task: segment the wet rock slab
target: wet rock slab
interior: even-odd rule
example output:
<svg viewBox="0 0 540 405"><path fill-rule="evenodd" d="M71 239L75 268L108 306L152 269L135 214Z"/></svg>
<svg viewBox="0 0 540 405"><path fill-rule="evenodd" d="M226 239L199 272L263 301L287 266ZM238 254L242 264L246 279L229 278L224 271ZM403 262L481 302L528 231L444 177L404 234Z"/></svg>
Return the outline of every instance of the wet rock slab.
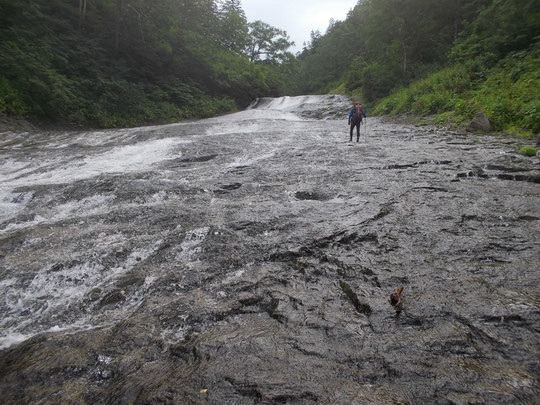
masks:
<svg viewBox="0 0 540 405"><path fill-rule="evenodd" d="M385 403L495 404L536 403L539 396L540 355L539 191L535 178L540 174L538 159L518 156L505 138L454 134L435 128L417 128L369 119L367 143L349 145L346 120L326 120L320 110L347 113L347 100L311 97L259 101L259 105L236 115L186 124L96 133L18 135L17 141L1 148L2 170L3 211L0 226L0 315L0 397L4 403L213 404L345 404ZM389 301L390 294L403 285L399 312Z"/></svg>

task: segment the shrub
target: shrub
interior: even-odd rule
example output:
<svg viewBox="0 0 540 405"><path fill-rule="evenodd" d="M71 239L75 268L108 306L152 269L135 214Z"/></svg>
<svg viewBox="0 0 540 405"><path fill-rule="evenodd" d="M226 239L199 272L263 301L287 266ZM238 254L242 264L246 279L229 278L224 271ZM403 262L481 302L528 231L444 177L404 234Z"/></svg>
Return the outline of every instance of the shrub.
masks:
<svg viewBox="0 0 540 405"><path fill-rule="evenodd" d="M0 112L2 112L12 116L21 117L27 114L27 108L16 89L14 89L10 82L6 79L0 76Z"/></svg>
<svg viewBox="0 0 540 405"><path fill-rule="evenodd" d="M518 152L520 155L527 156L536 156L537 152L536 148L535 148L532 146L524 146L520 148Z"/></svg>
<svg viewBox="0 0 540 405"><path fill-rule="evenodd" d="M374 63L362 69L362 75L363 91L367 101L371 101L382 97L390 92L392 88L400 87L400 79L390 70L388 66L378 63Z"/></svg>
<svg viewBox="0 0 540 405"><path fill-rule="evenodd" d="M406 88L402 88L385 98L377 105L376 112L387 114L400 114L408 112L423 115L428 115L451 111L454 109L458 100L458 95L468 90L471 86L467 71L463 65L456 65L432 74L421 80L416 81Z"/></svg>
<svg viewBox="0 0 540 405"><path fill-rule="evenodd" d="M540 132L540 72L537 67L540 63L540 54L539 45L533 45L529 50L513 53L494 67L488 70L471 63L466 63L446 68L413 83L409 87L400 89L380 101L375 109L377 114L399 114L410 112L420 115L440 115L446 112L454 112L450 115L440 116L437 119L451 119L455 122L461 122L472 119L479 111L484 111L489 118L495 130L504 131L528 138L528 134Z"/></svg>

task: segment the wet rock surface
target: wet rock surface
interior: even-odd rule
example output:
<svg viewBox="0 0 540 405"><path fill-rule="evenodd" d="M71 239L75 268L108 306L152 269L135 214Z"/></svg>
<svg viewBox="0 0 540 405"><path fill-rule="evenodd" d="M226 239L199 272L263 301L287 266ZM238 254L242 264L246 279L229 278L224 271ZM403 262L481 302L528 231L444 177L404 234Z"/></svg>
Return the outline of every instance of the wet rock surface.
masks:
<svg viewBox="0 0 540 405"><path fill-rule="evenodd" d="M466 130L469 132L482 131L489 132L491 129L491 124L486 114L482 112L479 112L473 119L469 125Z"/></svg>
<svg viewBox="0 0 540 405"><path fill-rule="evenodd" d="M2 212L0 218L0 397L4 403L211 404L377 404L389 403L494 404L537 403L539 395L540 287L540 188L533 179L540 175L538 159L516 155L512 139L450 133L441 129L392 124L368 117L367 143L348 143L347 102L342 97L312 97L260 101L251 110L215 119L166 126L89 133L11 134L0 150ZM403 287L398 312L388 300L397 287Z"/></svg>

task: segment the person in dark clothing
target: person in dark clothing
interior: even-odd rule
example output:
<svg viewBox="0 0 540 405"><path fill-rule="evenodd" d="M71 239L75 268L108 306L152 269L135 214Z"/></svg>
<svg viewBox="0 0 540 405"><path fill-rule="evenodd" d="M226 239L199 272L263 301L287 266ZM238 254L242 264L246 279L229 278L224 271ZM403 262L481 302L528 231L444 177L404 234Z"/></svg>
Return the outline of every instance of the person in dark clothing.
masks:
<svg viewBox="0 0 540 405"><path fill-rule="evenodd" d="M350 142L352 142L354 129L356 126L357 134L357 142L359 142L360 134L360 128L362 119L366 117L366 113L363 110L361 104L358 102L354 102L353 106L350 112L348 117L348 121L350 126Z"/></svg>

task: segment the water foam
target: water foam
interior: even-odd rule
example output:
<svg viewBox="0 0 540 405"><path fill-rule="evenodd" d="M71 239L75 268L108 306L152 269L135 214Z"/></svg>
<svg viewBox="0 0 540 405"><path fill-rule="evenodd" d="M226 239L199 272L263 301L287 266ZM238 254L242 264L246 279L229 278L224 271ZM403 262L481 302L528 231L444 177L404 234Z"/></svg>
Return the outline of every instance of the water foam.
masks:
<svg viewBox="0 0 540 405"><path fill-rule="evenodd" d="M103 153L82 158L62 159L55 157L44 160L31 158L26 162L22 162L11 159L7 160L0 170L0 207L2 211L0 218L2 222L14 217L23 209L31 198L18 198L21 194L14 191L18 188L52 184L65 184L94 177L102 174L139 172L149 170L162 161L175 159L182 155L177 147L190 141L174 138L166 138L117 147Z"/></svg>
<svg viewBox="0 0 540 405"><path fill-rule="evenodd" d="M123 262L114 267L107 266L105 261L99 259L53 268L49 265L40 269L29 283L20 282L15 278L3 280L0 284L0 293L4 298L4 304L2 316L0 323L0 347L4 348L17 343L41 331L69 331L89 328L97 326L88 314L74 321L69 314L71 308L81 305L88 293L97 287L106 290L108 286L113 285L115 280L132 270L138 263L142 262L155 253L163 241L159 240L150 245L134 249ZM114 234L98 238L95 249L106 254L118 246L122 246L128 241L124 234ZM151 277L145 280L144 288L148 288L155 279ZM36 328L31 326L36 319L41 319ZM50 327L50 321L55 323Z"/></svg>
<svg viewBox="0 0 540 405"><path fill-rule="evenodd" d="M250 105L249 109L262 110L267 110L291 112L301 112L307 110L316 110L326 105L339 103L338 104L348 105L349 103L348 99L342 96L316 95L310 95L306 96L298 96L292 97L288 96L277 98L260 98Z"/></svg>

